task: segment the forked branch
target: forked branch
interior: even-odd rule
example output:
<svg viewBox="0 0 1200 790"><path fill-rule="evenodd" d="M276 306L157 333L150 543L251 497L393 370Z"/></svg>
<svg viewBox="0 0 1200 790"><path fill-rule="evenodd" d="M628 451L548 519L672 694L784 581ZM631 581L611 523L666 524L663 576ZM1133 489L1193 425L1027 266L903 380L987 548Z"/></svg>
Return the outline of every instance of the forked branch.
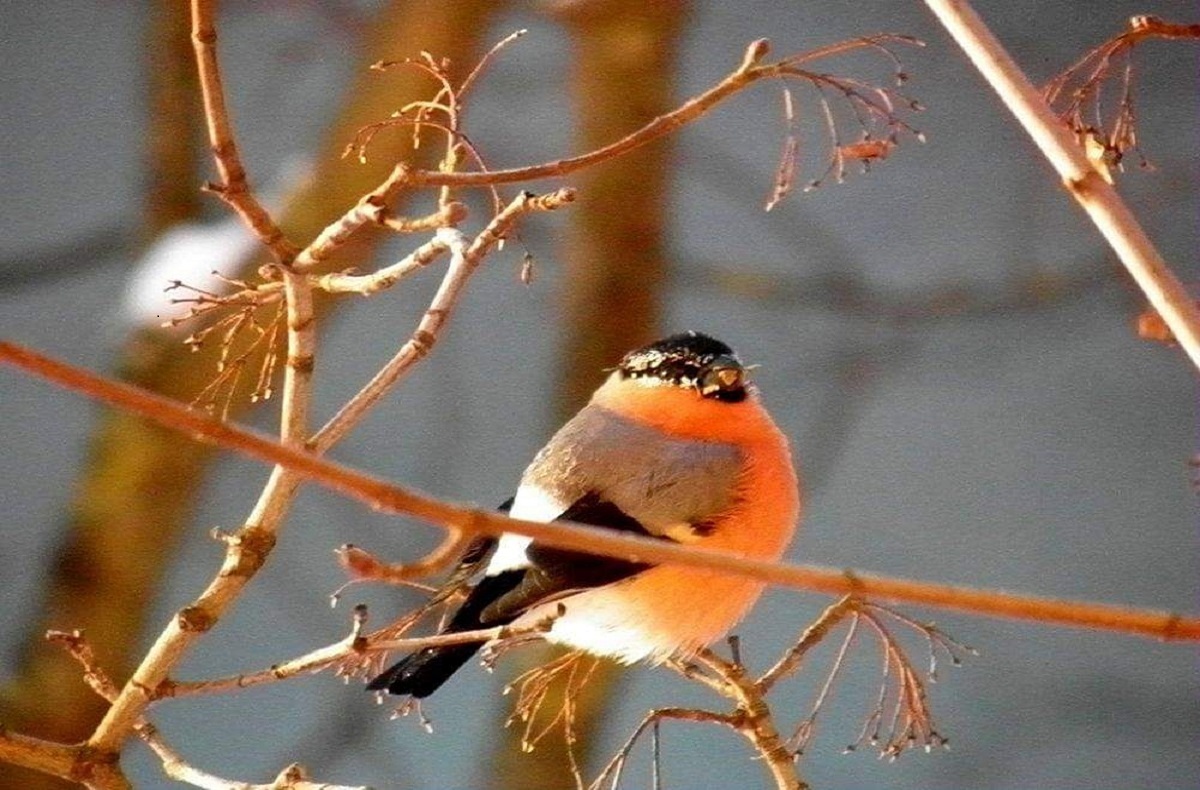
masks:
<svg viewBox="0 0 1200 790"><path fill-rule="evenodd" d="M297 763L285 767L272 782L259 784L231 780L213 775L190 764L167 742L155 726L140 715L135 721L134 732L160 759L165 774L172 779L208 790L369 790L362 787L348 787L311 781L303 767ZM81 666L84 680L98 695L111 702L117 698L120 692L98 663L83 633L77 630L72 632L50 631L45 638L62 645Z"/></svg>
<svg viewBox="0 0 1200 790"><path fill-rule="evenodd" d="M1200 40L1200 24L1176 24L1148 14L1130 18L1128 29L1091 50L1047 84L1043 92L1045 99L1083 142L1086 151L1090 146L1098 149L1092 159L1106 168L1110 165L1121 171L1124 158L1131 152L1137 152L1143 166L1149 165L1140 149L1137 131L1137 115L1134 103L1134 88L1137 76L1132 59L1133 50L1141 43L1151 39L1174 40Z"/></svg>

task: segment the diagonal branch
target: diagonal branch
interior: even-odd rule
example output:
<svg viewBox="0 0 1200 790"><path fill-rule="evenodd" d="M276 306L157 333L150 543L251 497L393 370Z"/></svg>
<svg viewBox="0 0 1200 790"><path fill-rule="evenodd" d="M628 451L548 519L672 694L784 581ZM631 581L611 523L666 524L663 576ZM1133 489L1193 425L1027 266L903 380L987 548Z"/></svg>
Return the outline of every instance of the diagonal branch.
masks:
<svg viewBox="0 0 1200 790"><path fill-rule="evenodd" d="M139 716L135 721L134 732L160 758L164 772L170 778L208 790L369 790L365 788L353 788L310 781L306 771L300 764L294 763L283 769L271 783L259 784L235 781L215 776L191 765L165 741L155 725ZM101 697L112 702L119 694L117 687L99 666L90 645L80 630L71 632L49 631L46 638L63 646L83 668L85 682Z"/></svg>
<svg viewBox="0 0 1200 790"><path fill-rule="evenodd" d="M815 622L808 626L794 645L766 672L757 680L764 693L768 693L778 682L796 670L808 652L844 619L855 611L859 604L859 600L848 594L826 609Z"/></svg>
<svg viewBox="0 0 1200 790"><path fill-rule="evenodd" d="M311 438L310 447L321 453L341 439L351 427L422 359L430 353L469 280L487 253L501 240L519 218L529 212L554 210L574 200L575 192L565 188L540 197L524 191L496 215L469 244L457 229L447 228L438 231L437 240L451 250L451 261L439 289L411 337L389 361Z"/></svg>
<svg viewBox="0 0 1200 790"><path fill-rule="evenodd" d="M1093 166L1068 126L1059 119L1041 95L966 0L925 0L927 4L981 73L997 92L1061 176L1065 190L1081 205L1169 327L1195 366L1200 367L1200 309L1167 265L1132 213L1115 190Z"/></svg>
<svg viewBox="0 0 1200 790"><path fill-rule="evenodd" d="M751 743L770 772L778 790L806 790L809 786L800 778L794 754L789 748L776 727L770 707L766 700L766 690L751 676L736 657L731 661L723 659L707 648L697 653L693 660L697 664L706 668L714 675L725 681L723 695L734 703L735 709L730 724Z"/></svg>
<svg viewBox="0 0 1200 790"><path fill-rule="evenodd" d="M301 476L383 512L411 515L425 521L459 529L465 534L495 536L508 532L524 535L551 546L633 561L711 569L795 589L925 605L973 614L1127 633L1169 641L1200 641L1200 617L1095 603L1056 599L870 575L811 565L792 565L749 559L738 554L664 542L585 525L557 522L550 524L512 519L499 513L447 503L300 450L284 446L256 432L225 423L150 392L51 359L9 342L0 341L0 360L101 401L141 415L167 427L286 468Z"/></svg>
<svg viewBox="0 0 1200 790"><path fill-rule="evenodd" d="M192 23L192 40L198 69L209 139L221 179L221 184L210 184L207 188L228 204L246 223L272 252L279 263L289 265L298 253L298 248L287 239L266 210L250 191L245 170L234 138L216 55L217 36L212 5L209 0L193 0L191 5Z"/></svg>
<svg viewBox="0 0 1200 790"><path fill-rule="evenodd" d="M771 50L767 39L756 40L748 46L738 67L714 86L686 101L673 111L657 117L633 132L610 144L583 154L533 166L478 172L447 172L415 169L407 174L406 183L412 187L449 186L459 187L482 186L521 182L564 176L620 156L670 133L698 119L722 102L754 83L762 80L802 75L795 69L796 64L820 57L844 53L857 49L879 49L886 41L920 45L919 41L902 36L881 34L846 41L809 53L788 57L773 63L760 63Z"/></svg>

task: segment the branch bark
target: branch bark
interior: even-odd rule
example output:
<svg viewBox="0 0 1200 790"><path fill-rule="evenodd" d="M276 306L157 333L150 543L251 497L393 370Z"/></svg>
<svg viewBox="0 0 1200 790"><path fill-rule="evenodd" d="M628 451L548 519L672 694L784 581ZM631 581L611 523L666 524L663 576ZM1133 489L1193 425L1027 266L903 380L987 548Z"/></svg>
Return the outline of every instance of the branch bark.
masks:
<svg viewBox="0 0 1200 790"><path fill-rule="evenodd" d="M145 616L164 565L192 511L193 501L205 478L212 447L182 440L179 435L123 413L109 413L98 420L89 442L87 465L78 474L68 514L59 526L65 542L46 586L45 600L36 603L17 674L4 681L0 718L13 728L69 744L86 739L104 713L107 703L78 685L78 670L60 651L48 649L40 636L46 629L67 624L87 624L97 651L116 678L126 679L140 657L139 641L146 631ZM317 142L315 174L279 215L278 223L293 240L310 239L387 175L394 161L429 162L440 152L426 149L413 153L408 135L384 135L375 143L373 160L365 165L340 161L338 154L359 128L429 89L424 76L401 71L382 78L364 68L369 62L411 51L409 41L449 57L454 64L472 64L492 18L505 5L489 0L408 0L383 3L363 31L361 69L323 140ZM184 353L180 344L184 332L143 329L130 335L113 364L120 376L181 401L191 401L211 379L220 344L207 344L197 354ZM344 245L313 276L368 261L376 244L392 234L362 231ZM0 765L0 786L34 787L30 773ZM241 415L247 407L254 376L243 376L229 412ZM265 251L247 259L239 277L246 278L271 258ZM325 299L317 304L318 315L346 300ZM176 3L172 8L186 23L187 5ZM246 362L248 371L257 368L260 356Z"/></svg>
<svg viewBox="0 0 1200 790"><path fill-rule="evenodd" d="M524 535L551 546L638 562L669 563L716 570L772 584L814 592L918 604L974 614L1126 633L1169 641L1200 641L1200 617L1095 603L1056 599L878 576L811 565L790 565L749 559L739 555L633 536L597 527L559 522L550 524L511 519L499 513L447 503L300 450L284 446L263 435L215 419L150 392L85 371L5 341L0 341L0 361L179 431L269 463L273 463L382 512L404 514L470 535L498 535L508 532Z"/></svg>
<svg viewBox="0 0 1200 790"><path fill-rule="evenodd" d="M1115 190L1092 165L1067 125L1059 119L967 0L925 0L928 6L1025 129L1062 178L1064 188L1082 207L1121 260L1154 307L1161 315L1195 366L1200 369L1200 309L1164 261L1136 219Z"/></svg>

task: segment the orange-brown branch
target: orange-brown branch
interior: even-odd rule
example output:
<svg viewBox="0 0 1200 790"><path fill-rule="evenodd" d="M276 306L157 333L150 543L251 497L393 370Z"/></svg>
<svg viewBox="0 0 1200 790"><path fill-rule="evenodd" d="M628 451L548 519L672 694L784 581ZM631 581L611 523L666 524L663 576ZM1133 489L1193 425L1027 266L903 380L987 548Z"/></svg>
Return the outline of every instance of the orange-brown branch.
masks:
<svg viewBox="0 0 1200 790"><path fill-rule="evenodd" d="M404 514L470 534L498 535L507 532L525 535L552 546L640 562L671 563L718 570L782 586L834 595L854 594L861 597L925 605L982 615L1120 632L1171 641L1200 641L1200 617L1096 603L1057 599L855 573L817 566L778 564L749 559L733 554L632 536L585 525L561 523L548 524L511 519L494 512L447 503L300 450L282 446L271 438L221 421L134 386L113 381L6 341L0 341L0 360L85 395L152 420L170 428L281 467L384 512Z"/></svg>

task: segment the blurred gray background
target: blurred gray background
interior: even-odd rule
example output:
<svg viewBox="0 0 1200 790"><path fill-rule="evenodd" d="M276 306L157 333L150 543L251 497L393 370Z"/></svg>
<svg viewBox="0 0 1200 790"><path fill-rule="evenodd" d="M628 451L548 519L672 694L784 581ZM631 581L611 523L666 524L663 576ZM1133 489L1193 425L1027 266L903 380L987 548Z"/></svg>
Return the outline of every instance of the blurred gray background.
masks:
<svg viewBox="0 0 1200 790"><path fill-rule="evenodd" d="M678 135L671 174L663 330L705 329L757 362L763 395L792 442L808 483L806 518L789 559L945 582L1194 612L1198 607L1196 500L1186 462L1196 448L1196 375L1179 351L1138 339L1131 325L1144 300L1032 145L918 2L696 2L685 18L675 92L682 99L725 75L750 39L769 36L778 55L881 29L918 35L929 47L905 53L910 91L929 108L914 119L929 143L906 140L886 163L763 212L782 138L778 88L760 85ZM8 190L0 214L0 335L92 369L105 370L132 328L125 293L142 248L147 128L147 6L121 2L8 4L0 40L0 173ZM874 699L878 662L865 646L838 690L802 766L812 788L1194 788L1200 778L1200 709L1195 646L908 609L981 650L981 655L931 688L931 705L954 750L878 761L867 749L843 756ZM563 273L559 264L569 210L526 222L521 243L487 260L436 353L335 452L336 459L448 498L498 503L555 426ZM513 666L503 661L493 676L472 667L431 700L432 736L327 675L155 708L154 720L191 762L226 777L262 782L296 759L324 781L391 787L523 787L518 756L498 779L486 763L508 699L498 695ZM257 184L285 181L298 162L329 161L339 150L317 144L361 62L358 41L377 9L374 3L229 2L220 20L226 81L244 159ZM192 679L264 667L343 636L352 602L368 601L378 623L418 599L389 589L353 588L341 608L330 611L326 595L343 580L330 551L348 541L396 558L416 556L436 535L306 488L270 563L229 618L186 661L181 674ZM0 478L4 479L0 683L14 679L35 624L97 407L8 370L0 375ZM1157 170L1125 174L1119 186L1181 279L1197 281L1197 47L1153 41L1136 55L1142 144ZM494 18L483 40L530 28L479 85L467 127L496 167L538 162L573 152L566 81L571 42L536 3L517 3ZM978 8L1034 79L1041 83L1141 12L1194 23L1194 2L978 2ZM318 418L330 415L406 337L440 274L432 271L384 295L339 311L322 332L317 382ZM253 462L221 455L177 548L144 630L143 649L174 610L200 591L220 562L208 529L240 524L268 473ZM739 737L691 723L663 727L665 788L767 787L767 778ZM651 704L710 704L703 692L662 671L634 668L614 688L589 759L591 775ZM763 668L828 601L818 596L772 591L740 630L748 663ZM804 716L830 652L774 696L785 729ZM147 750L131 744L125 762L137 787L170 786ZM645 743L625 775L626 788L651 785ZM538 258L538 278L527 288L516 277L524 247ZM397 59L427 46L423 41L395 41ZM208 199L201 220L224 221L225 209ZM809 178L823 167L817 151L804 151ZM269 428L274 418L261 410L244 419ZM394 260L406 247L392 242L379 261Z"/></svg>

